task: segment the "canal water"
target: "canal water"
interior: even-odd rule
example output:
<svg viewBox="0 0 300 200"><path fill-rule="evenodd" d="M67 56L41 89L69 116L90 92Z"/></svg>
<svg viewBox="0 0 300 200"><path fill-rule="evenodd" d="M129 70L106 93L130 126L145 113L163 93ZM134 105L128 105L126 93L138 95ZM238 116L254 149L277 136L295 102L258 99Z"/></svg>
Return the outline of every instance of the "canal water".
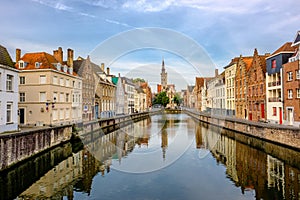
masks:
<svg viewBox="0 0 300 200"><path fill-rule="evenodd" d="M7 171L0 173L0 199L154 199L239 199L300 199L300 152L262 141L236 133L195 121L190 117L184 114L153 115L149 118L124 127L106 135L101 131L86 134L80 141L65 144L36 157Z"/></svg>

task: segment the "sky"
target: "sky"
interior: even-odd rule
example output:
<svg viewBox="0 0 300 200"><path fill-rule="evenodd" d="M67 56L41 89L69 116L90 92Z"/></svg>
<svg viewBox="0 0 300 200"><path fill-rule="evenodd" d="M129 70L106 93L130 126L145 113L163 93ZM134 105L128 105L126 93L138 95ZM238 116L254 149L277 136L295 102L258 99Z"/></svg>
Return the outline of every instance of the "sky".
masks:
<svg viewBox="0 0 300 200"><path fill-rule="evenodd" d="M212 76L216 67L221 73L224 66L230 63L232 58L242 55L252 55L256 47L260 54L272 53L284 43L293 40L300 27L300 14L299 10L300 0L258 0L244 1L230 0L226 1L218 0L90 0L2 0L0 10L0 44L6 47L15 61L15 49L20 48L23 54L27 52L39 52L44 51L49 53L61 46L65 53L67 48L72 48L76 58L90 56L92 61L98 64L103 63L110 67L111 73L116 74L121 73L121 76L138 76L145 79L154 86L160 82L160 72L162 59L164 59L168 75L168 83L175 83L177 90L184 89L189 84L193 84L196 76Z"/></svg>

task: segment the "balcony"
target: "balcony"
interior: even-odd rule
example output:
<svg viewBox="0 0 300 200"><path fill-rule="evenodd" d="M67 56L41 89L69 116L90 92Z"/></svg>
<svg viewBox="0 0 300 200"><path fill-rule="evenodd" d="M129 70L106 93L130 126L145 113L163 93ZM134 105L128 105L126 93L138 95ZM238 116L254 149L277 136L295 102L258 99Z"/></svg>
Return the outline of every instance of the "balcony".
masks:
<svg viewBox="0 0 300 200"><path fill-rule="evenodd" d="M270 97L269 99L268 97L268 102L281 102L281 97Z"/></svg>
<svg viewBox="0 0 300 200"><path fill-rule="evenodd" d="M281 85L281 81L273 81L275 82L270 82L268 83L268 87L280 86Z"/></svg>

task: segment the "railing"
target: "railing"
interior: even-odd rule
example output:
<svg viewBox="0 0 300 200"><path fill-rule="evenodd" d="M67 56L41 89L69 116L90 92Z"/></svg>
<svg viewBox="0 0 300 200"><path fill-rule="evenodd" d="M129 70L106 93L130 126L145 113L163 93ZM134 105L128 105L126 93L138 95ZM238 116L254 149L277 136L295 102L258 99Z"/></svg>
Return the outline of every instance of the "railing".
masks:
<svg viewBox="0 0 300 200"><path fill-rule="evenodd" d="M281 85L281 81L273 81L275 82L270 82L268 83L268 87L279 86Z"/></svg>
<svg viewBox="0 0 300 200"><path fill-rule="evenodd" d="M268 102L281 102L281 97L270 97L269 99L268 97Z"/></svg>

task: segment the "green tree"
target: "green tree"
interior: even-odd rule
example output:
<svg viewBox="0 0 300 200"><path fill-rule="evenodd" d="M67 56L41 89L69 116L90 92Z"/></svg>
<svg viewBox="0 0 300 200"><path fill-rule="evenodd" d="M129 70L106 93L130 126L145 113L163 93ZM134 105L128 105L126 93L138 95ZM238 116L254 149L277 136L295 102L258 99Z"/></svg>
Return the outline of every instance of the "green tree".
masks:
<svg viewBox="0 0 300 200"><path fill-rule="evenodd" d="M179 94L178 93L176 94L175 95L173 99L173 102L177 104L178 105L180 105L181 104L183 100Z"/></svg>
<svg viewBox="0 0 300 200"><path fill-rule="evenodd" d="M137 78L133 79L133 82L136 83L138 82L145 83L145 80L141 78Z"/></svg>
<svg viewBox="0 0 300 200"><path fill-rule="evenodd" d="M154 99L154 104L160 104L164 106L164 107L168 104L170 100L169 101L169 97L167 97L166 92L162 92L158 94Z"/></svg>

